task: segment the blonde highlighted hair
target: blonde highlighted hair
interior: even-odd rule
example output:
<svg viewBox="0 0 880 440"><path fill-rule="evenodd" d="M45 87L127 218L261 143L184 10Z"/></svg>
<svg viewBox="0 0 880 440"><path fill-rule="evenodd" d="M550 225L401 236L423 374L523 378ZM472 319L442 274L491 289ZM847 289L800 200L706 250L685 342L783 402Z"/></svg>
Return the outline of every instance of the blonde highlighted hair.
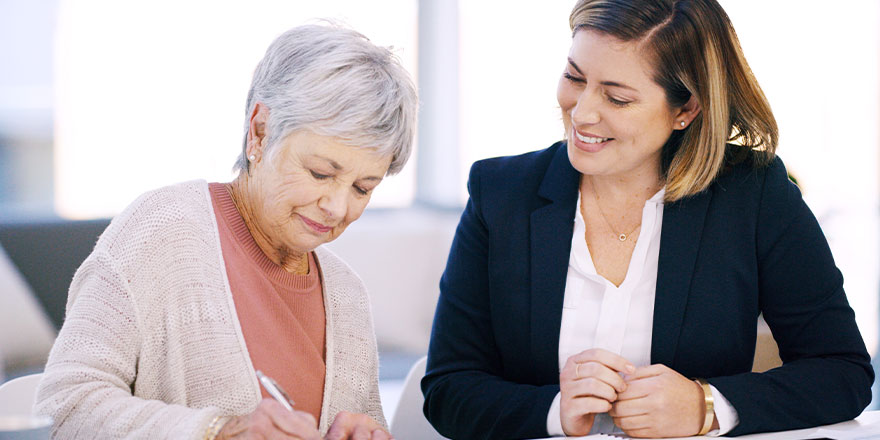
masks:
<svg viewBox="0 0 880 440"><path fill-rule="evenodd" d="M583 29L601 32L626 42L637 42L645 54L652 58L654 69L654 81L664 89L670 106L676 108L683 106L693 95L701 106L701 112L685 130L675 130L663 149L663 169L666 179L666 200L671 202L696 194L706 189L724 168L726 164L748 158L757 166L767 165L773 159L778 141L778 128L768 102L746 61L730 19L716 0L579 0L571 12L570 23L573 34Z"/></svg>

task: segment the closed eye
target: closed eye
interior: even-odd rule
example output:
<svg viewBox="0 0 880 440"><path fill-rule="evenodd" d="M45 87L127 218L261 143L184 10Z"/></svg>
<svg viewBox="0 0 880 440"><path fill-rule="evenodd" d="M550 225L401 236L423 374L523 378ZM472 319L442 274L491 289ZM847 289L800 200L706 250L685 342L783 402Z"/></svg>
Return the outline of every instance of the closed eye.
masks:
<svg viewBox="0 0 880 440"><path fill-rule="evenodd" d="M356 185L353 185L353 187L357 193L361 195L365 195L369 194L371 190L368 190L363 188Z"/></svg>
<svg viewBox="0 0 880 440"><path fill-rule="evenodd" d="M309 170L311 174L314 178L319 180L323 180L327 179L331 177L330 175L321 174L316 172L312 170Z"/></svg>
<svg viewBox="0 0 880 440"><path fill-rule="evenodd" d="M563 75L566 79L572 82L579 83L583 83L587 82L582 78L579 78L574 76L567 72L566 71Z"/></svg>
<svg viewBox="0 0 880 440"><path fill-rule="evenodd" d="M620 107L624 107L631 103L630 101L624 101L618 100L612 97L608 96L607 98L609 102L616 106Z"/></svg>

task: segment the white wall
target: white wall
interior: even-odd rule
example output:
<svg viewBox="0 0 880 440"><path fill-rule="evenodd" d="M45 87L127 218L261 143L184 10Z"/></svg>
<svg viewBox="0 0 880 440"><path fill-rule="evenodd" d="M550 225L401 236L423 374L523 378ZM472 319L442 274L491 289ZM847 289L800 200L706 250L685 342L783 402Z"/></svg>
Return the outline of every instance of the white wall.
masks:
<svg viewBox="0 0 880 440"><path fill-rule="evenodd" d="M459 212L425 210L416 208L402 210L368 211L348 228L338 239L327 246L347 262L362 278L370 293L373 315L377 337L381 350L399 350L414 353L425 353L427 349L433 315L439 293L438 283L441 276L459 217Z"/></svg>

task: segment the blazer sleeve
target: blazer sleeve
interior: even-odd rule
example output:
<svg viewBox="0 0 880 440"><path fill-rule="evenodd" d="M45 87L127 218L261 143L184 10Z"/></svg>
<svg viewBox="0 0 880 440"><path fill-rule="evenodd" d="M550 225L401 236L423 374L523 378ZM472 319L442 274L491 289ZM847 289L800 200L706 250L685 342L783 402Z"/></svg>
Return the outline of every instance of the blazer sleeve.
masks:
<svg viewBox="0 0 880 440"><path fill-rule="evenodd" d="M736 408L740 422L728 435L733 436L757 432L795 429L838 422L858 416L871 400L871 387L874 377L868 354L843 289L843 277L835 265L829 247L817 221L804 202L798 189L788 181L784 166L778 159L766 171L759 207L756 240L759 287L759 304L778 344L783 365L764 373L748 373L708 379Z"/></svg>
<svg viewBox="0 0 880 440"><path fill-rule="evenodd" d="M445 271L440 281L440 294L433 324L426 375L420 383L425 397L424 414L439 433L450 438L485 439L536 438L547 436L546 421L548 410L559 389L558 384L541 386L516 383L503 379L504 369L498 349L498 342L509 344L518 337L512 334L504 341L496 341L496 334L493 330L493 320L506 318L492 315L490 304L490 283L488 270L490 254L490 230L481 211L480 162L472 167L468 183L469 198L456 232Z"/></svg>

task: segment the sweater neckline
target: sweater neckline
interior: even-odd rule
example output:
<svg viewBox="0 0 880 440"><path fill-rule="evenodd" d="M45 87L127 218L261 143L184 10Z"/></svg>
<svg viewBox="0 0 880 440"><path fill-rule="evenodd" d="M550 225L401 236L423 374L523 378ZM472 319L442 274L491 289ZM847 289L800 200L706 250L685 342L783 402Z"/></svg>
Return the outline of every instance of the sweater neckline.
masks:
<svg viewBox="0 0 880 440"><path fill-rule="evenodd" d="M312 291L319 282L319 274L313 252L308 252L309 271L306 275L292 274L268 258L256 242L236 206L226 185L219 183L213 183L208 186L212 194L218 203L218 210L233 233L233 238L241 247L248 259L262 271L270 281L285 288L304 293Z"/></svg>

